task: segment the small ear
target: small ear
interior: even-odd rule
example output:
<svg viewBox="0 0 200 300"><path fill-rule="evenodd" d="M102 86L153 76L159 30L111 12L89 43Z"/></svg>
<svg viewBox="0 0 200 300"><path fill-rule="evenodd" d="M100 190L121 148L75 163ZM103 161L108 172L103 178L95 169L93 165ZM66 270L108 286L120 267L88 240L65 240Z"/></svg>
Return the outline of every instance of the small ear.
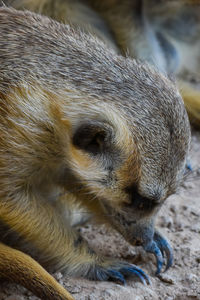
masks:
<svg viewBox="0 0 200 300"><path fill-rule="evenodd" d="M73 144L77 147L93 154L94 155L100 154L105 150L106 146L106 145L109 141L111 137L111 127L103 123L94 121L88 121L90 122L83 123L77 128L74 134L73 139Z"/></svg>

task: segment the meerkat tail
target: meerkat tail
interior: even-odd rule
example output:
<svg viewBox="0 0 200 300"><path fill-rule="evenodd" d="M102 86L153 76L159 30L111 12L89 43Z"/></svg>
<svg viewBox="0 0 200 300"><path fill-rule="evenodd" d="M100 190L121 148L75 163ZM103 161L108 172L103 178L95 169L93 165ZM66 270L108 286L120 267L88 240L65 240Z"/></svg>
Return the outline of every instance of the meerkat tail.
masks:
<svg viewBox="0 0 200 300"><path fill-rule="evenodd" d="M20 251L9 247L1 243L0 244L0 277L19 284L25 287L36 295L42 299L49 300L75 300L50 274L41 266L34 260L29 256Z"/></svg>
<svg viewBox="0 0 200 300"><path fill-rule="evenodd" d="M196 88L195 85L188 83L190 82L183 81L179 81L179 86L185 105L187 111L190 118L191 123L199 127L200 127L200 88Z"/></svg>

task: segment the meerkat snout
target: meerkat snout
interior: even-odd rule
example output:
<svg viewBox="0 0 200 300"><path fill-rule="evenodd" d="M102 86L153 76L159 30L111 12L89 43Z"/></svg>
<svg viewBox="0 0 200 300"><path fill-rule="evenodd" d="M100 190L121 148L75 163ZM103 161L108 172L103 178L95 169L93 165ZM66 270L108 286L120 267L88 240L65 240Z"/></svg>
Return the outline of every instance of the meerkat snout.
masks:
<svg viewBox="0 0 200 300"><path fill-rule="evenodd" d="M159 194L157 192L153 197L149 198L141 195L138 191L137 187L134 184L133 186L126 188L125 187L125 192L127 192L131 200L129 204L128 203L128 207L134 210L140 210L147 213L150 212L159 207L161 198Z"/></svg>

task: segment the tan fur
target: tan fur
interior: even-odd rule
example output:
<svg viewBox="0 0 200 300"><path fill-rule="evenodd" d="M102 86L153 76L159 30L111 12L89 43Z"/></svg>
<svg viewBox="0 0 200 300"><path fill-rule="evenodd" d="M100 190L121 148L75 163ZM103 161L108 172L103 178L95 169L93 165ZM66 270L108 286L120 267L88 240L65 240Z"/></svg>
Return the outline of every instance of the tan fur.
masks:
<svg viewBox="0 0 200 300"><path fill-rule="evenodd" d="M17 250L11 248L5 245L0 243L0 277L6 279L12 280L28 288L37 296L44 300L48 299L57 300L65 299L66 300L73 300L74 298L60 285L56 281L52 276L48 273L35 261L29 256Z"/></svg>
<svg viewBox="0 0 200 300"><path fill-rule="evenodd" d="M126 262L106 258L93 252L71 224L70 211L79 206L93 214L95 218L115 228L132 244L142 245L149 252L156 243L160 244L159 239L164 240L154 227L156 214L167 197L176 191L183 177L190 141L190 127L182 99L174 83L156 70L142 63L118 55L93 35L83 33L67 25L63 25L51 19L27 11L23 12L0 7L0 204L0 229L1 242L30 255L49 271L59 270L71 276L79 276L96 280L117 280L113 275L134 267ZM28 274L22 272L21 285L26 278L26 287L35 292L32 284L28 283L31 278L28 270ZM27 257L15 252L25 263ZM44 278L43 268L37 274ZM35 268L30 260L30 272ZM62 295L59 299L69 299ZM49 296L45 299L56 299ZM1 266L4 260L0 259Z"/></svg>
<svg viewBox="0 0 200 300"><path fill-rule="evenodd" d="M199 84L193 84L189 82L183 81L180 80L179 83L180 90L182 95L183 95L186 108L189 115L191 121L193 125L199 127L200 113L200 88Z"/></svg>

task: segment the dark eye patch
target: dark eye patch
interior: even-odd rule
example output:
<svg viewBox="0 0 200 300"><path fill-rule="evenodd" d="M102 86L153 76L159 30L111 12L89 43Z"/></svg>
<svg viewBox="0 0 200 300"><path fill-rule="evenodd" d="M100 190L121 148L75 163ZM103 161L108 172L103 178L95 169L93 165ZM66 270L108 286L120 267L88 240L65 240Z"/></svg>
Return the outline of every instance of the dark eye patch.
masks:
<svg viewBox="0 0 200 300"><path fill-rule="evenodd" d="M105 151L106 151L110 143L111 139L111 130L105 126L103 126L100 124L96 122L87 122L89 123L82 124L76 131L73 137L73 144L77 147L81 149L94 155L100 154Z"/></svg>
<svg viewBox="0 0 200 300"><path fill-rule="evenodd" d="M93 120L89 121L86 121L79 126L76 130L72 138L72 143L78 148L86 152L91 155L99 158L102 162L102 167L110 173L119 165L122 163L121 150L117 148L114 139L115 134L113 128L108 124Z"/></svg>

